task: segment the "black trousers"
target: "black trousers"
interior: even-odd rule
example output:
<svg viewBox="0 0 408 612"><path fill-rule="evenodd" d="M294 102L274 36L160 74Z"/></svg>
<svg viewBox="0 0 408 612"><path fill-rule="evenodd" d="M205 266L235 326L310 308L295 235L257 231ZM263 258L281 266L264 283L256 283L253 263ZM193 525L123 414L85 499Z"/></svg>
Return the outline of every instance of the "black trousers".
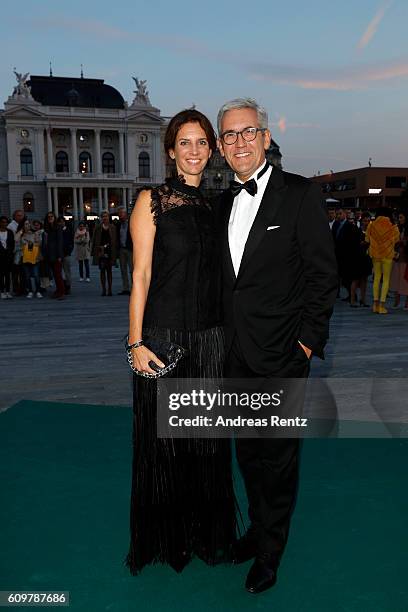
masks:
<svg viewBox="0 0 408 612"><path fill-rule="evenodd" d="M0 252L0 290L3 294L3 292L10 292L10 282L12 266L12 257L10 257L8 253Z"/></svg>
<svg viewBox="0 0 408 612"><path fill-rule="evenodd" d="M299 455L300 440L296 438L237 438L236 443L236 452L239 465L244 480L249 506L248 512L251 523L250 532L254 539L258 552L267 552L272 553L278 565L287 541L291 517L295 504L298 485ZM236 335L226 359L225 374L226 378L259 378L259 375L248 366ZM310 370L310 363L300 345L294 351L288 364L280 369L278 373L274 373L274 378L306 378Z"/></svg>

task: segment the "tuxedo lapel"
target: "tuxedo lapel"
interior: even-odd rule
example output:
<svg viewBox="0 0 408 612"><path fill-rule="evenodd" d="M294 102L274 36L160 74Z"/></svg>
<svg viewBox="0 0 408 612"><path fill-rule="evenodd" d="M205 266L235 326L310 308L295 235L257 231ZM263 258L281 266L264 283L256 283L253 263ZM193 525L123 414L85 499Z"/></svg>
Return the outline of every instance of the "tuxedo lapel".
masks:
<svg viewBox="0 0 408 612"><path fill-rule="evenodd" d="M241 277L246 265L250 260L258 245L265 235L267 227L273 225L274 221L279 210L283 203L285 193L287 189L284 182L283 173L279 168L274 167L267 185L256 216L248 236L245 246L238 274L237 280Z"/></svg>
<svg viewBox="0 0 408 612"><path fill-rule="evenodd" d="M235 284L236 278L230 251L229 242L228 230L229 224L229 220L234 198L229 190L224 193L224 207L222 221L223 226L222 229L222 246L223 254L222 252L223 260L225 263L225 269L231 281Z"/></svg>

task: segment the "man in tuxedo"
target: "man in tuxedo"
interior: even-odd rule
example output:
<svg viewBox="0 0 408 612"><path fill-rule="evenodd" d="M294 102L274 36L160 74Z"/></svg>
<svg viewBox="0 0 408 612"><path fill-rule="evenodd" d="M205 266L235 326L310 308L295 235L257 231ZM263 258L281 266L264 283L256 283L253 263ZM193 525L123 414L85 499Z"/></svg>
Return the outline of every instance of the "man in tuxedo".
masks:
<svg viewBox="0 0 408 612"><path fill-rule="evenodd" d="M235 174L230 189L223 193L219 207L223 274L223 311L226 341L226 378L306 378L309 373L311 355L323 358L323 351L328 335L329 320L336 297L338 281L334 247L319 186L305 178L269 165L264 154L271 141L266 111L251 99L237 99L223 105L218 114L219 150ZM246 534L234 544L233 557L236 563L254 559L246 581L246 589L253 594L262 591L275 584L278 566L286 544L298 484L299 438L250 439L241 438L236 440L237 457L246 487L251 524Z"/></svg>

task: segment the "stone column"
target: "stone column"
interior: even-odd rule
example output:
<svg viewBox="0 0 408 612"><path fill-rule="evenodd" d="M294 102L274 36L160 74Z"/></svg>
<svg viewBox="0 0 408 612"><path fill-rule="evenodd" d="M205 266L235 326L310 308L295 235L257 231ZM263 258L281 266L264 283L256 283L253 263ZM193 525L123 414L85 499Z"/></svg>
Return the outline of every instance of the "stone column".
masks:
<svg viewBox="0 0 408 612"><path fill-rule="evenodd" d="M102 187L98 187L98 212L99 216L101 215L103 208Z"/></svg>
<svg viewBox="0 0 408 612"><path fill-rule="evenodd" d="M154 144L154 165L155 163L154 172L154 181L158 183L163 183L165 176L165 169L163 166L162 148L160 136L160 132L159 131L154 134L155 139Z"/></svg>
<svg viewBox="0 0 408 612"><path fill-rule="evenodd" d="M52 194L51 187L47 187L47 191L48 207L48 212L52 212L53 211Z"/></svg>
<svg viewBox="0 0 408 612"><path fill-rule="evenodd" d="M127 205L127 191L126 187L123 187L122 190L122 205L127 211L128 206Z"/></svg>
<svg viewBox="0 0 408 612"><path fill-rule="evenodd" d="M57 218L59 214L58 191L58 187L53 187L54 205L54 213Z"/></svg>
<svg viewBox="0 0 408 612"><path fill-rule="evenodd" d="M73 213L74 221L75 221L79 220L78 211L78 207L77 188L75 187L73 187Z"/></svg>
<svg viewBox="0 0 408 612"><path fill-rule="evenodd" d="M103 188L104 192L104 209L108 211L109 211L108 193L108 188L106 187Z"/></svg>
<svg viewBox="0 0 408 612"><path fill-rule="evenodd" d="M35 173L37 176L37 180L39 179L44 180L44 175L48 172L45 164L44 143L44 128L39 129L35 129L36 151L36 169Z"/></svg>
<svg viewBox="0 0 408 612"><path fill-rule="evenodd" d="M101 155L100 136L100 132L99 128L94 130L95 138L94 156L95 158L95 170L97 174L97 175L101 174Z"/></svg>
<svg viewBox="0 0 408 612"><path fill-rule="evenodd" d="M71 174L77 174L79 171L79 166L77 148L76 132L76 128L70 128L71 138Z"/></svg>
<svg viewBox="0 0 408 612"><path fill-rule="evenodd" d="M14 128L7 127L7 144L8 166L8 175L9 181L16 181L21 173L20 157L17 151L16 142L17 133Z"/></svg>
<svg viewBox="0 0 408 612"><path fill-rule="evenodd" d="M85 215L83 197L83 188L81 187L79 187L79 213L81 217L84 217Z"/></svg>
<svg viewBox="0 0 408 612"><path fill-rule="evenodd" d="M48 163L47 165L48 169L48 173L53 174L55 171L55 169L53 151L53 145L51 135L51 128L47 128L46 133L47 131L47 151Z"/></svg>
<svg viewBox="0 0 408 612"><path fill-rule="evenodd" d="M125 172L124 157L124 135L123 131L119 131L119 172L122 174L126 173Z"/></svg>
<svg viewBox="0 0 408 612"><path fill-rule="evenodd" d="M132 178L135 178L137 173L136 166L136 147L135 136L134 132L127 132L127 140L126 144L127 144L126 150L127 164L127 174L132 176Z"/></svg>

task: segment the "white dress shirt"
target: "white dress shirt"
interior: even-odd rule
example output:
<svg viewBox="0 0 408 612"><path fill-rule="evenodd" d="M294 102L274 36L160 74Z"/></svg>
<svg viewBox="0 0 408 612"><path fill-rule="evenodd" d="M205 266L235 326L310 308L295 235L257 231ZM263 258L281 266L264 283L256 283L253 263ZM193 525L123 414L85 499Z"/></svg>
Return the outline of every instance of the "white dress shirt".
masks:
<svg viewBox="0 0 408 612"><path fill-rule="evenodd" d="M7 229L8 229L12 230L14 234L16 234L18 227L18 223L14 220L13 220L8 224Z"/></svg>
<svg viewBox="0 0 408 612"><path fill-rule="evenodd" d="M272 171L271 165L257 181L256 177L264 167L267 162L263 162L261 166L256 171L248 180L255 179L257 183L257 193L253 197L244 189L235 197L231 211L228 228L228 232L229 246L233 265L236 277L238 274L246 242L257 213L269 179ZM235 180L241 183L244 183L237 178L235 174Z"/></svg>
<svg viewBox="0 0 408 612"><path fill-rule="evenodd" d="M5 231L0 231L0 241L4 249L8 248L7 247L7 241L8 235L7 230Z"/></svg>

